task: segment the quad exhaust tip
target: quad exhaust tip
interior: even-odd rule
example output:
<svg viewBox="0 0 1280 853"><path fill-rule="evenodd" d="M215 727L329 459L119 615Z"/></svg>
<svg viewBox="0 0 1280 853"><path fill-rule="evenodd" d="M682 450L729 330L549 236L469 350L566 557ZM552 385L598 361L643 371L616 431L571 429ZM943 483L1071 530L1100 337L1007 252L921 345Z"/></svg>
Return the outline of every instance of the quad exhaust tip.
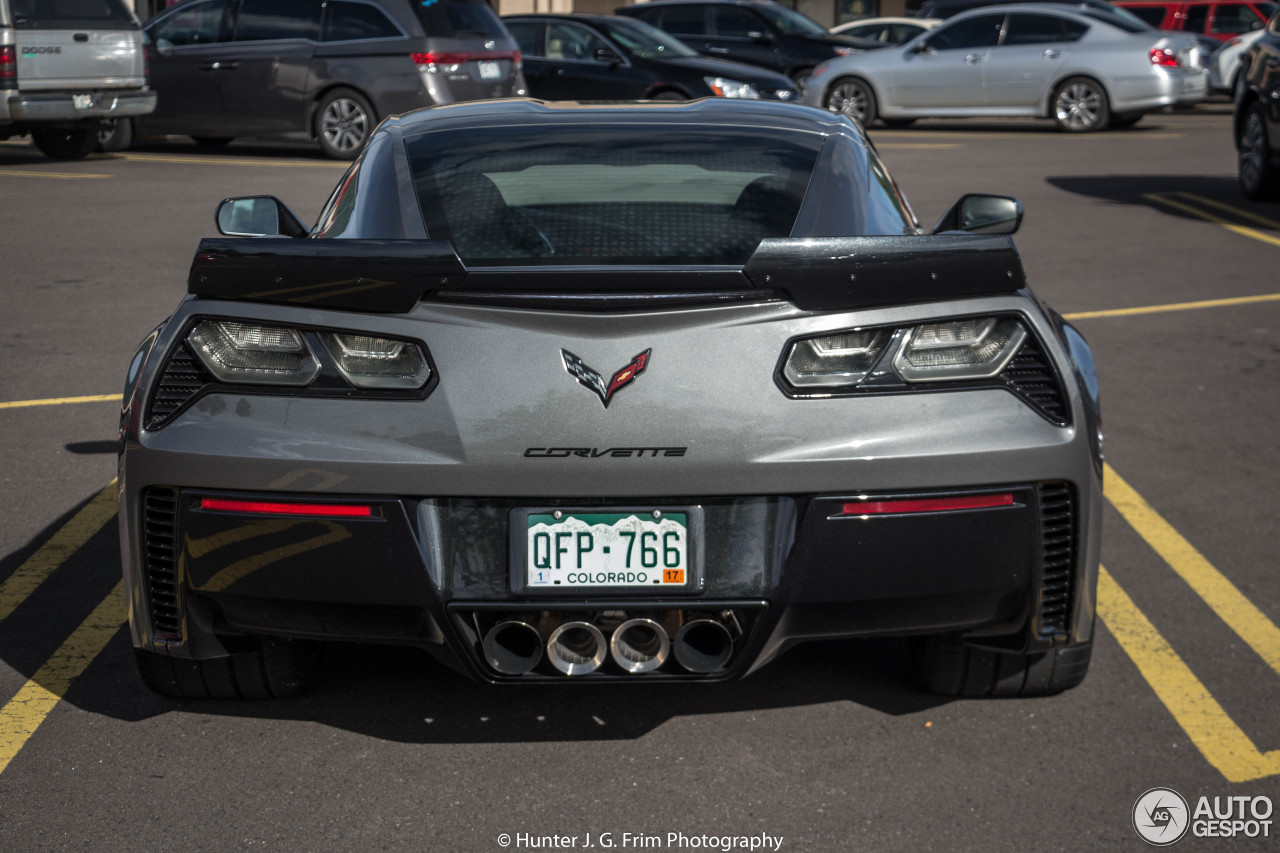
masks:
<svg viewBox="0 0 1280 853"><path fill-rule="evenodd" d="M588 622L572 621L561 624L551 633L546 646L548 659L557 670L570 676L587 674L596 670L605 662L608 652L608 645L600 629Z"/></svg>
<svg viewBox="0 0 1280 853"><path fill-rule="evenodd" d="M696 618L686 623L678 632L673 643L674 654L678 663L688 671L699 674L709 674L722 669L728 662L732 654L734 642L729 629L721 622L713 618Z"/></svg>
<svg viewBox="0 0 1280 853"><path fill-rule="evenodd" d="M543 643L537 629L528 622L516 618L499 622L484 636L483 649L488 663L498 672L507 675L521 675L530 671L540 662L543 652Z"/></svg>
<svg viewBox="0 0 1280 853"><path fill-rule="evenodd" d="M667 659L670 649L668 634L660 624L652 619L640 617L631 619L621 624L614 630L609 644L611 655L616 664L625 671L632 674L646 673L658 669Z"/></svg>

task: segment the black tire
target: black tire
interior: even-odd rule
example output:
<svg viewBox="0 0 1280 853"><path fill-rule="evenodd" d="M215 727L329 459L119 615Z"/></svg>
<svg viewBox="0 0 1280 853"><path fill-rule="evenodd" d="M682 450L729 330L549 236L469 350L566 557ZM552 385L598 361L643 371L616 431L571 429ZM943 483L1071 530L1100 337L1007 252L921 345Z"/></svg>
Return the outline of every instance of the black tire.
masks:
<svg viewBox="0 0 1280 853"><path fill-rule="evenodd" d="M1109 127L1112 129L1123 129L1131 127L1137 124L1144 117L1145 113L1113 113L1109 120Z"/></svg>
<svg viewBox="0 0 1280 853"><path fill-rule="evenodd" d="M682 102L688 100L682 93L674 90L665 90L651 95L647 100L670 102Z"/></svg>
<svg viewBox="0 0 1280 853"><path fill-rule="evenodd" d="M315 115L313 130L322 150L327 157L339 160L354 160L367 144L377 122L373 109L364 97L352 89L340 88L328 92L319 102Z"/></svg>
<svg viewBox="0 0 1280 853"><path fill-rule="evenodd" d="M913 657L922 687L930 692L955 697L1034 696L1055 694L1079 685L1087 673L1091 655L1091 642L1068 646L1041 653L1028 655L1005 653L970 647L953 634L918 638L913 641Z"/></svg>
<svg viewBox="0 0 1280 853"><path fill-rule="evenodd" d="M880 119L886 127L893 129L901 129L909 127L915 123L918 120L914 118L908 118L904 119Z"/></svg>
<svg viewBox="0 0 1280 853"><path fill-rule="evenodd" d="M865 127L874 122L877 115L877 108L875 96L869 84L857 77L847 77L836 80L828 90L825 101L826 106L830 111L843 114L857 120Z"/></svg>
<svg viewBox="0 0 1280 853"><path fill-rule="evenodd" d="M1066 79L1054 90L1049 103L1050 114L1061 131L1072 133L1085 133L1107 128L1110 120L1109 99L1104 88L1097 81L1087 77L1074 77Z"/></svg>
<svg viewBox="0 0 1280 853"><path fill-rule="evenodd" d="M223 148L229 145L234 139L234 137L213 136L193 136L192 139L200 146L206 148Z"/></svg>
<svg viewBox="0 0 1280 853"><path fill-rule="evenodd" d="M1271 149L1268 141L1266 116L1263 106L1255 101L1248 106L1242 118L1237 142L1239 183L1244 197L1253 200L1269 200L1280 196L1280 173L1273 161L1275 154Z"/></svg>
<svg viewBox="0 0 1280 853"><path fill-rule="evenodd" d="M813 67L803 67L794 70L788 75L797 86L802 90L812 76L814 69Z"/></svg>
<svg viewBox="0 0 1280 853"><path fill-rule="evenodd" d="M88 127L78 127L70 129L45 129L33 130L31 134L33 143L37 149L50 158L62 160L75 160L82 159L92 152L98 143L97 129Z"/></svg>
<svg viewBox="0 0 1280 853"><path fill-rule="evenodd" d="M110 122L108 127L100 128L97 134L97 143L95 150L108 153L126 150L130 147L134 138L133 122L126 118Z"/></svg>
<svg viewBox="0 0 1280 853"><path fill-rule="evenodd" d="M295 698L306 692L312 680L316 654L312 643L264 637L257 650L209 660L194 660L174 657L147 650L134 649L139 673L145 685L154 692L171 698L205 700L210 699L231 700L244 699L257 700Z"/></svg>

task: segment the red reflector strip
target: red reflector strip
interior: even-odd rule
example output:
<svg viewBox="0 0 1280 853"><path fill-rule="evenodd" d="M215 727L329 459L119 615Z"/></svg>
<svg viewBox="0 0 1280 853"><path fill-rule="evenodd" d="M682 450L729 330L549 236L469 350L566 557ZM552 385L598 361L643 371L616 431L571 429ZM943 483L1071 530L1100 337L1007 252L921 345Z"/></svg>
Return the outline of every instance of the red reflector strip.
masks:
<svg viewBox="0 0 1280 853"><path fill-rule="evenodd" d="M202 498L200 502L200 508L206 510L233 511L259 514L336 517L372 517L372 506L365 505L294 503Z"/></svg>
<svg viewBox="0 0 1280 853"><path fill-rule="evenodd" d="M510 60L516 62L522 60L520 51L471 51L433 52L421 53L415 52L411 56L415 64L422 65L436 64L449 65L461 64L469 61L492 60Z"/></svg>
<svg viewBox="0 0 1280 853"><path fill-rule="evenodd" d="M847 502L843 504L841 515L850 516L927 512L933 512L966 509L989 508L1014 505L1014 497L1012 493L985 495L911 499L857 502Z"/></svg>

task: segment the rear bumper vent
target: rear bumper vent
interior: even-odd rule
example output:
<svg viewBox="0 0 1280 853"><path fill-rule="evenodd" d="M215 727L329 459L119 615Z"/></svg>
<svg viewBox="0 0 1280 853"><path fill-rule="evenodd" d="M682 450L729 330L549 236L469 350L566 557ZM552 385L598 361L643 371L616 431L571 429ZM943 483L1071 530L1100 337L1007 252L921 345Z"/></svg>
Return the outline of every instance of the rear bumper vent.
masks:
<svg viewBox="0 0 1280 853"><path fill-rule="evenodd" d="M145 491L143 498L143 574L145 579L147 600L153 634L156 639L181 641L181 623L178 599L178 583L176 565L176 491L168 488L152 488Z"/></svg>
<svg viewBox="0 0 1280 853"><path fill-rule="evenodd" d="M166 362L160 379L153 394L147 414L146 428L153 430L163 426L170 420L213 379L184 341L175 348Z"/></svg>
<svg viewBox="0 0 1280 853"><path fill-rule="evenodd" d="M1048 482L1039 484L1040 523L1041 529L1041 582L1037 616L1038 632L1042 637L1067 633L1074 590L1073 580L1077 561L1078 539L1078 513L1074 487L1067 482Z"/></svg>
<svg viewBox="0 0 1280 853"><path fill-rule="evenodd" d="M1070 415L1061 383L1039 344L1033 337L1029 337L1001 374L1011 389L1047 419L1060 426L1067 426L1070 422Z"/></svg>

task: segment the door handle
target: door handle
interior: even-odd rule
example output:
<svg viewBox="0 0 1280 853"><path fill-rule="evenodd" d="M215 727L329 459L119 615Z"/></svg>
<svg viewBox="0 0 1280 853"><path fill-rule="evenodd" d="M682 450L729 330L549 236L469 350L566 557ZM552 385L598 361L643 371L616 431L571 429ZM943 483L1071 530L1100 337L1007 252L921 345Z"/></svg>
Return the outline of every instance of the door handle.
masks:
<svg viewBox="0 0 1280 853"><path fill-rule="evenodd" d="M965 64L972 65L980 63L985 59L983 55L970 54L965 57Z"/></svg>
<svg viewBox="0 0 1280 853"><path fill-rule="evenodd" d="M1046 49L1043 54L1045 59L1051 60L1060 58L1062 55L1061 51L1054 49Z"/></svg>
<svg viewBox="0 0 1280 853"><path fill-rule="evenodd" d="M242 64L238 61L232 62L215 61L207 63L200 63L197 67L201 70L212 71L236 69Z"/></svg>

